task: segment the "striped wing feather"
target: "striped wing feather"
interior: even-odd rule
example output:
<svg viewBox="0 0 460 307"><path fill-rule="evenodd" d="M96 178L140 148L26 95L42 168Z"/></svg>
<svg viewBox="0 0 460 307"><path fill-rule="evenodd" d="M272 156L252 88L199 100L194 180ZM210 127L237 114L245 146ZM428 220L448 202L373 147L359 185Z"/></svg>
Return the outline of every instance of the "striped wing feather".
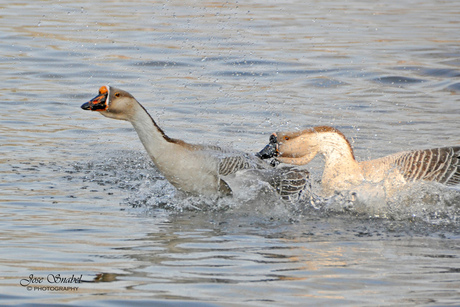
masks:
<svg viewBox="0 0 460 307"><path fill-rule="evenodd" d="M270 178L268 182L272 187L274 187L279 194L284 200L293 201L303 199L307 195L310 190L309 171L297 169L291 167L279 168L273 168L265 164L260 164L260 161L251 159L251 157L244 155L239 155L235 156L225 157L220 160L218 173L222 176L226 176L237 172L238 171L246 169L258 169L269 170Z"/></svg>
<svg viewBox="0 0 460 307"><path fill-rule="evenodd" d="M393 163L399 168L406 180L411 181L420 180L433 181L448 185L456 185L460 183L460 146L458 147L447 147L423 150L410 151L391 156L394 160Z"/></svg>
<svg viewBox="0 0 460 307"><path fill-rule="evenodd" d="M277 191L281 196L284 200L294 201L303 198L310 190L309 172L305 170L296 169L290 168L281 168L277 170L277 174L271 179L270 183Z"/></svg>
<svg viewBox="0 0 460 307"><path fill-rule="evenodd" d="M231 156L227 157L221 159L218 167L218 173L222 176L226 176L230 174L232 174L240 170L247 169L252 169L256 168L256 167L246 155L239 155L235 156Z"/></svg>
<svg viewBox="0 0 460 307"><path fill-rule="evenodd" d="M309 171L297 169L290 167L278 168L274 168L265 162L254 156L249 154L243 153L226 152L218 147L212 147L210 149L221 154L218 164L218 174L221 176L225 176L233 174L241 170L252 169L259 169L264 171L268 171L269 177L268 183L277 190L277 191L284 200L293 201L303 199L309 195L310 188ZM230 188L221 178L221 190L229 191L225 194L231 194Z"/></svg>

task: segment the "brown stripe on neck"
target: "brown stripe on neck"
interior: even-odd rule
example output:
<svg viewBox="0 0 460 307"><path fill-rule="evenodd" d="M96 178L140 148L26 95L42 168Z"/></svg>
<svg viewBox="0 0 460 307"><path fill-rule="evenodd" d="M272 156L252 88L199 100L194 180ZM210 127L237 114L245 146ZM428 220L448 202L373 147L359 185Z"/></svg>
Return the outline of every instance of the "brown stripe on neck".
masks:
<svg viewBox="0 0 460 307"><path fill-rule="evenodd" d="M148 115L152 121L154 125L166 141L170 141L171 140L157 124L155 121L143 105L139 103L139 104L141 107Z"/></svg>
<svg viewBox="0 0 460 307"><path fill-rule="evenodd" d="M164 139L168 142L176 144L187 147L194 147L181 140L172 138L166 135L163 130L159 127L155 121L145 108L145 107L140 104L139 104L144 110L148 115L152 121L152 122L156 128L160 133Z"/></svg>

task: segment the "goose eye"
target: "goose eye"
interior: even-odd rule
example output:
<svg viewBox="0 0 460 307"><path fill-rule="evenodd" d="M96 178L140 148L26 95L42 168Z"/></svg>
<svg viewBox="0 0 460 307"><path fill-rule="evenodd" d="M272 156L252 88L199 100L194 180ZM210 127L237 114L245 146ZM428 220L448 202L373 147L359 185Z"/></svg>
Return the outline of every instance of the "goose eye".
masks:
<svg viewBox="0 0 460 307"><path fill-rule="evenodd" d="M285 136L284 139L285 140L287 141L291 139L290 138L289 136Z"/></svg>
<svg viewBox="0 0 460 307"><path fill-rule="evenodd" d="M118 92L116 92L115 95L115 97L120 97L120 93Z"/></svg>

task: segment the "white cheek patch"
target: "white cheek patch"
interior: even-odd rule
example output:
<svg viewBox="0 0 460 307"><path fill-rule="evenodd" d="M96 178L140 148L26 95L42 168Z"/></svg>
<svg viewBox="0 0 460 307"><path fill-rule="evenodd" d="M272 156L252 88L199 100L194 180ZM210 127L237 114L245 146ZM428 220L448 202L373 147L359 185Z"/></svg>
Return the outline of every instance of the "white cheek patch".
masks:
<svg viewBox="0 0 460 307"><path fill-rule="evenodd" d="M106 102L107 108L106 110L108 111L110 104L110 100L111 94L110 96L111 88L109 85L106 85L107 91L107 97Z"/></svg>

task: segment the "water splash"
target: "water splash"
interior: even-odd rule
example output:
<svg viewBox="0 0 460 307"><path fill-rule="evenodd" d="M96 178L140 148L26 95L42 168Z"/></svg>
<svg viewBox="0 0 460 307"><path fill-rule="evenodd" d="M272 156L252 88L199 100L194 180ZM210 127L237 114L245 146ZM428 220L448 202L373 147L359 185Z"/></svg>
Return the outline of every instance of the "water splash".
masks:
<svg viewBox="0 0 460 307"><path fill-rule="evenodd" d="M390 197L383 196L371 198L367 197L360 197L355 191L346 191L335 195L325 201L323 205L324 210L337 213L344 213L357 216L364 216L370 218L381 218L391 220L423 221L434 224L455 224L460 223L460 191L454 188L444 186L436 183L416 182L417 183L408 184L406 188L397 194Z"/></svg>
<svg viewBox="0 0 460 307"><path fill-rule="evenodd" d="M233 197L212 197L192 196L177 190L160 174L148 156L142 153L133 151L118 151L107 157L95 158L94 160L78 162L72 165L75 180L80 180L82 184L92 184L127 191L123 203L134 208L159 208L175 212L191 211L202 212L233 212L241 215L263 217L269 219L282 219L296 222L304 217L316 217L320 218L345 215L353 217L399 221L421 221L433 224L460 224L460 190L446 187L438 184L426 183L419 183L410 185L400 193L390 198L368 197L361 197L354 192L345 192L337 194L330 198L316 197L298 202L292 203L281 200L272 187L263 182L252 182L234 193ZM319 187L313 183L314 189Z"/></svg>

